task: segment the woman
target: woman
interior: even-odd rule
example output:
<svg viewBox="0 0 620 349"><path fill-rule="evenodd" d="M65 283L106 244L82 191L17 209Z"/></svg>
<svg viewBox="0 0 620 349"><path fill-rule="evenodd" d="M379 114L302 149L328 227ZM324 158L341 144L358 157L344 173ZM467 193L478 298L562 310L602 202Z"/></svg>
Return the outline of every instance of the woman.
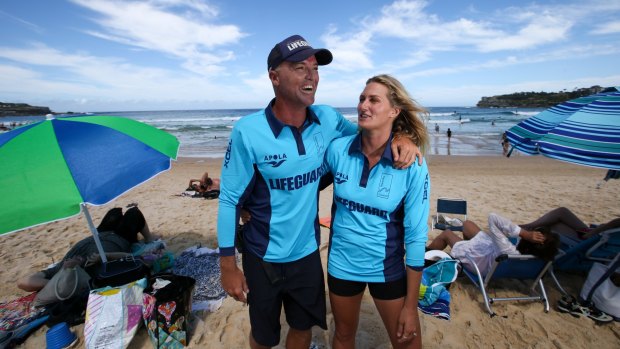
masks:
<svg viewBox="0 0 620 349"><path fill-rule="evenodd" d="M334 201L328 267L328 280L330 301L335 323L334 348L354 348L362 296L367 285L394 348L417 348L421 346L421 336L417 307L421 273L424 262L424 247L427 237L427 223L429 208L429 178L426 163L403 170L393 169L391 148L392 136L395 132L407 134L424 153L428 142L428 135L421 116L427 112L412 100L400 82L388 75L378 75L368 80L358 102L358 123L361 130L359 134L334 140L326 152L326 165L334 176ZM403 262L406 253L406 266Z"/></svg>

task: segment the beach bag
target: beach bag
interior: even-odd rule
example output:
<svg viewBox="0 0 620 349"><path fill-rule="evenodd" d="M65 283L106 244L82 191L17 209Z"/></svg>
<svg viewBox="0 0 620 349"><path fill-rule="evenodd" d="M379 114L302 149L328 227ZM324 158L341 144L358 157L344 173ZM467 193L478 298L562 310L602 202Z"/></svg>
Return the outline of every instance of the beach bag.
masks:
<svg viewBox="0 0 620 349"><path fill-rule="evenodd" d="M168 273L161 273L152 276L149 280L149 285L144 293L143 300L143 320L147 329L152 344L155 349L173 349L184 348L187 346L189 337L188 332L188 321L191 311L192 296L195 284L195 280L190 277Z"/></svg>
<svg viewBox="0 0 620 349"><path fill-rule="evenodd" d="M127 257L102 263L97 270L93 280L96 287L102 287L109 286L114 287L123 285L149 276L149 269L141 259L130 256Z"/></svg>
<svg viewBox="0 0 620 349"><path fill-rule="evenodd" d="M594 263L581 290L580 297L586 301L593 287L596 287L591 297L591 300L594 304L596 308L616 318L620 318L620 288L614 284L608 276L601 282L601 278L608 272L609 266L599 263Z"/></svg>
<svg viewBox="0 0 620 349"><path fill-rule="evenodd" d="M108 287L92 290L89 295L84 329L85 347L89 349L126 348L133 338L140 324L142 309L142 297L147 280L145 278L119 287Z"/></svg>
<svg viewBox="0 0 620 349"><path fill-rule="evenodd" d="M84 295L90 288L90 275L83 269L79 265L71 268L61 268L36 295L34 302L34 306L43 306L65 300L80 295Z"/></svg>

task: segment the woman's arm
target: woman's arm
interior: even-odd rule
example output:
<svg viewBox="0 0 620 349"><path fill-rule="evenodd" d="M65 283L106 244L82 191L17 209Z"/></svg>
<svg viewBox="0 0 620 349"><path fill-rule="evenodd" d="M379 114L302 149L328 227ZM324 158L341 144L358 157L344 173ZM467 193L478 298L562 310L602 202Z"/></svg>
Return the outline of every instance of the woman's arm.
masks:
<svg viewBox="0 0 620 349"><path fill-rule="evenodd" d="M508 219L491 212L488 218L489 230L488 234L492 239L494 243L498 248L501 254L519 254L515 245L507 238L517 238L522 230L519 226L515 224Z"/></svg>
<svg viewBox="0 0 620 349"><path fill-rule="evenodd" d="M417 271L407 266L407 295L406 293L404 304L399 316L396 335L400 343L405 342L410 340L414 337L419 335L419 326L420 328L417 306L418 308L418 303L419 291L422 273L421 271Z"/></svg>

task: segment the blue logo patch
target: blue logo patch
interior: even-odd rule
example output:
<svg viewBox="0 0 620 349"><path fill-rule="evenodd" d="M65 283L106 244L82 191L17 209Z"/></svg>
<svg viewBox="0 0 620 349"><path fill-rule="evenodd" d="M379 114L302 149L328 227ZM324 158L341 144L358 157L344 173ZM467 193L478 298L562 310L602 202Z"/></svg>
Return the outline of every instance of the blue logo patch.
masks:
<svg viewBox="0 0 620 349"><path fill-rule="evenodd" d="M275 168L276 168L283 164L287 159L287 157L285 153L281 153L283 154L264 155L264 162L270 165Z"/></svg>
<svg viewBox="0 0 620 349"><path fill-rule="evenodd" d="M381 177L378 189L377 194L378 197L386 199L389 198L393 176L392 174L384 173L381 176Z"/></svg>
<svg viewBox="0 0 620 349"><path fill-rule="evenodd" d="M313 136L315 143L315 145L317 150L317 154L320 156L323 156L324 152L324 142L321 131L317 133Z"/></svg>
<svg viewBox="0 0 620 349"><path fill-rule="evenodd" d="M335 177L334 175L334 180L337 184L341 184L348 181L348 175L340 172L336 172Z"/></svg>

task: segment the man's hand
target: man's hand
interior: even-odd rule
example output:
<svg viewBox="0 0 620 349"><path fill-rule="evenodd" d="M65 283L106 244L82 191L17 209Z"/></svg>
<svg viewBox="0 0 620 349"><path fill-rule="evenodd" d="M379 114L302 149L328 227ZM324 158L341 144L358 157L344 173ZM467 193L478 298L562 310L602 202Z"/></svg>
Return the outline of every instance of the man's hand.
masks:
<svg viewBox="0 0 620 349"><path fill-rule="evenodd" d="M408 168L414 163L416 158L418 158L418 164L421 165L423 158L419 148L415 145L411 139L407 137L402 137L395 134L392 141L392 145L391 145L394 163L394 167L400 169Z"/></svg>
<svg viewBox="0 0 620 349"><path fill-rule="evenodd" d="M239 302L247 303L247 299L246 296L249 291L244 274L237 266L236 263L235 256L227 256L223 257L220 257L221 279L222 286L226 293Z"/></svg>

